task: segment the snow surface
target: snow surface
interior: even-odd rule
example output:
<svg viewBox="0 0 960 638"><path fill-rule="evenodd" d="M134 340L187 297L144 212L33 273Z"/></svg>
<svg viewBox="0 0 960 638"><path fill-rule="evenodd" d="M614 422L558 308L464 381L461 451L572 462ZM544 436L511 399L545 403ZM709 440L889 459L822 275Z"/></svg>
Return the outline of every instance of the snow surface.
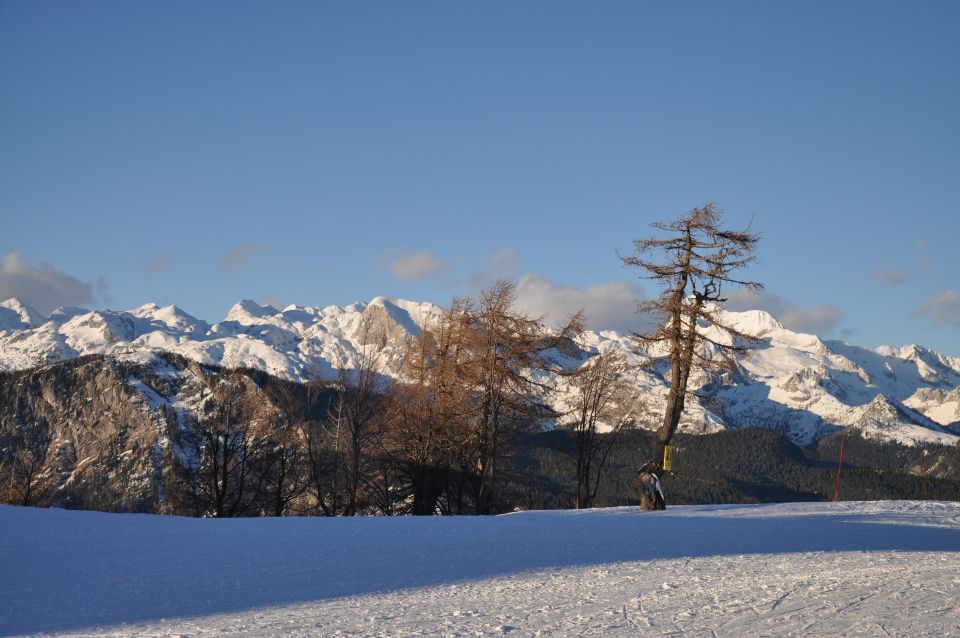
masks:
<svg viewBox="0 0 960 638"><path fill-rule="evenodd" d="M0 635L58 632L117 636L198 635L351 635L374 636L465 635L575 636L696 635L884 635L960 635L960 504L933 502L864 502L672 507L665 512L643 513L632 508L517 513L498 517L205 519L0 507Z"/></svg>

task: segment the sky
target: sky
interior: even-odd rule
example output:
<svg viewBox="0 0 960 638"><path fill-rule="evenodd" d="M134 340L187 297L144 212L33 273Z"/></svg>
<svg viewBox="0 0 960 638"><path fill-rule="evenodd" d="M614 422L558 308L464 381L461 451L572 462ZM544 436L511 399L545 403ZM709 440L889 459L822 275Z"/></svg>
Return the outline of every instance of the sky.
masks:
<svg viewBox="0 0 960 638"><path fill-rule="evenodd" d="M658 290L619 262L654 223L712 201L726 210L726 223L761 233L756 262L743 275L767 285L763 296L731 296L733 307L768 309L790 328L865 345L918 343L960 356L960 284L955 277L960 229L960 3L954 2L409 2L41 2L0 0L0 298L16 296L45 313L60 305L129 309L148 302L177 305L200 318L216 322L242 297L276 305L342 305L382 295L447 304L503 275L517 279L521 304L552 319L583 306L593 327L626 330L639 324L634 301Z"/></svg>

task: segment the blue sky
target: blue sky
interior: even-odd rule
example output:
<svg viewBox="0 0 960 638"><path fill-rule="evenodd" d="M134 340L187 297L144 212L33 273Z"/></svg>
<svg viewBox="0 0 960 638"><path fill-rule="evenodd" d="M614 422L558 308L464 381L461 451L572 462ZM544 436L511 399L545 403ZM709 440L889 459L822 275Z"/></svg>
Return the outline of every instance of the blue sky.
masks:
<svg viewBox="0 0 960 638"><path fill-rule="evenodd" d="M772 309L789 326L866 345L920 343L960 356L960 284L956 283L960 188L960 2L425 3L5 2L0 9L0 296L18 295L45 310L61 303L126 309L151 301L176 304L199 317L218 321L238 298L309 305L345 304L382 294L444 303L503 273L519 279L523 303L550 316L584 304L596 325L629 328L631 297L654 291L621 267L615 251L629 252L632 238L648 235L648 224L712 200L724 207L731 227L749 224L764 236L749 276L767 284L768 295L736 303Z"/></svg>

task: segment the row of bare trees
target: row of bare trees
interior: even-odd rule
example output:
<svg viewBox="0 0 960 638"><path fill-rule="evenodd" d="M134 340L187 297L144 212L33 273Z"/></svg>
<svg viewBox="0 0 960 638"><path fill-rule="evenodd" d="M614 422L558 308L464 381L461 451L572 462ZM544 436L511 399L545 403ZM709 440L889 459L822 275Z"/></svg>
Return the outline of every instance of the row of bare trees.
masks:
<svg viewBox="0 0 960 638"><path fill-rule="evenodd" d="M226 373L212 381L198 418L192 419L181 437L182 475L179 501L195 515L220 516L307 514L329 515L384 514L492 514L502 510L500 477L518 435L551 421L572 430L576 443L576 507L591 507L614 438L597 435L606 426L616 431L632 423L634 399L629 393L624 360L612 353L598 354L577 371L569 358L583 356L575 342L581 330L581 316L574 316L560 328L547 329L542 320L514 310L515 284L500 280L474 300L459 299L408 342L400 374L387 375L378 345L362 346L349 362L340 363L336 382L324 384L276 383L262 388L242 373ZM567 385L565 409L555 408L556 379Z"/></svg>

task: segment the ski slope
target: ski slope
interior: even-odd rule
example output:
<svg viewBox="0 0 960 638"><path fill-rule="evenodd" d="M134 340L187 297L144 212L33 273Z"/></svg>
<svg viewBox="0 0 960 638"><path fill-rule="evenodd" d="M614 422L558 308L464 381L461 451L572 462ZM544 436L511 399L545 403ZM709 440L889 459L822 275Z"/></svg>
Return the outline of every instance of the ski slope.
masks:
<svg viewBox="0 0 960 638"><path fill-rule="evenodd" d="M184 518L0 507L0 635L58 632L117 636L202 635L517 636L756 635L960 635L960 503L868 502L835 504L815 503L744 506L678 506L661 513L642 513L631 508L517 513L498 517L196 520Z"/></svg>

